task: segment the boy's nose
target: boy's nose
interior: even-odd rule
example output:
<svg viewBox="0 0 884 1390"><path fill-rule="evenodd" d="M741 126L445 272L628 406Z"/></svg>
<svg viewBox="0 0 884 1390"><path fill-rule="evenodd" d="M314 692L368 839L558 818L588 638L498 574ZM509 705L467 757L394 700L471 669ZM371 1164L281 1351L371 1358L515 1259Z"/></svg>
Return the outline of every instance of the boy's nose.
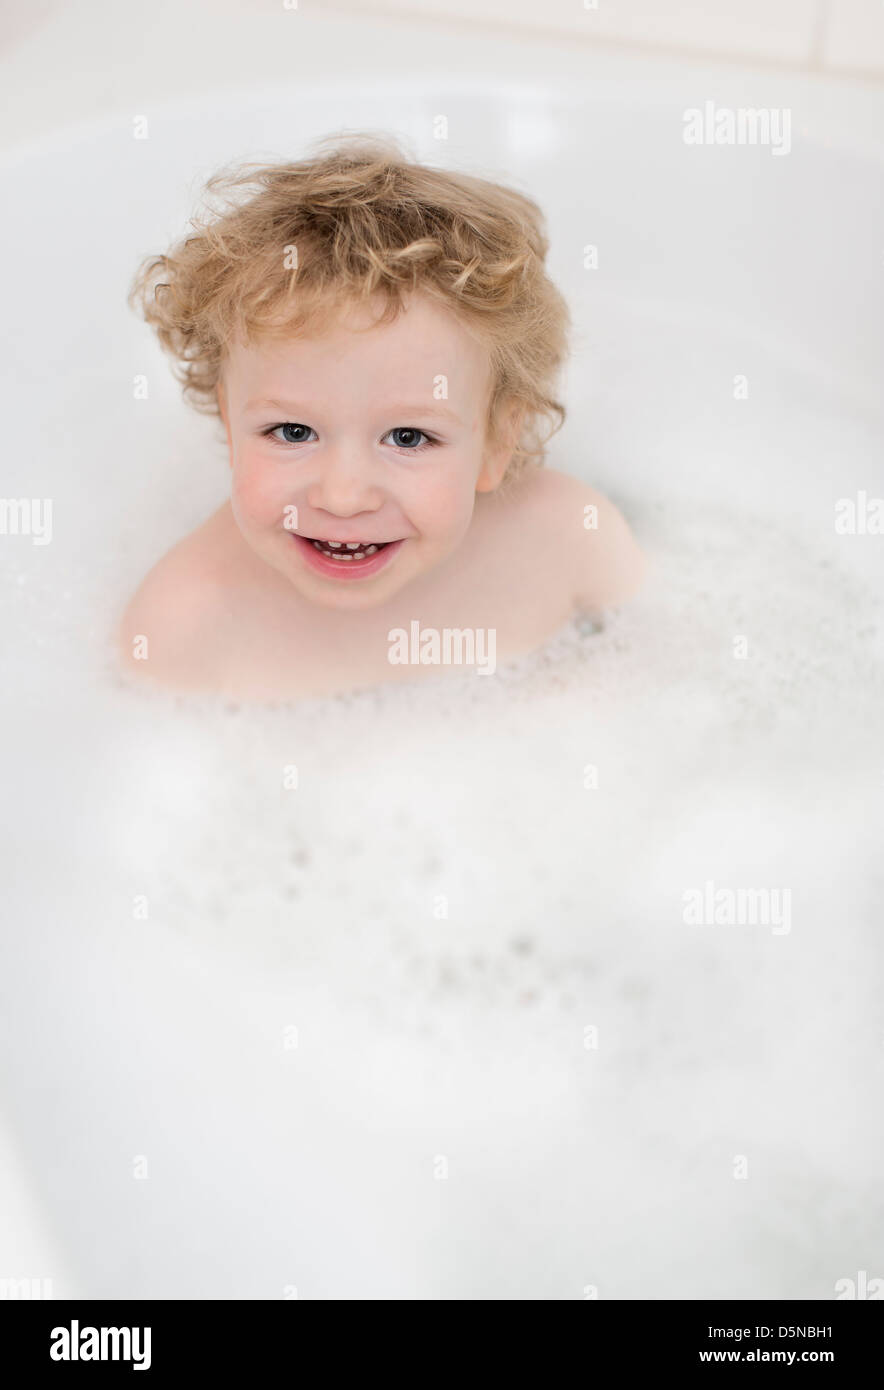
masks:
<svg viewBox="0 0 884 1390"><path fill-rule="evenodd" d="M328 453L318 463L317 476L307 492L307 501L310 507L347 517L366 511L376 511L383 505L384 495L373 473L371 462L352 454L339 453L335 455Z"/></svg>

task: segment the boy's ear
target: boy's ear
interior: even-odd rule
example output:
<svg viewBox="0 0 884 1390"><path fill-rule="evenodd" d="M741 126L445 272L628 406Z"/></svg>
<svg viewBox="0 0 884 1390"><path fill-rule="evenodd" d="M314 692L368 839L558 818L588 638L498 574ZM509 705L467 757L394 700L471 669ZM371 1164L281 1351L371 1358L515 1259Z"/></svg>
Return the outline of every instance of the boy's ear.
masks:
<svg viewBox="0 0 884 1390"><path fill-rule="evenodd" d="M492 492L500 485L511 459L520 435L525 413L525 406L519 402L514 402L503 412L498 424L495 441L486 445L481 469L476 484L476 492Z"/></svg>

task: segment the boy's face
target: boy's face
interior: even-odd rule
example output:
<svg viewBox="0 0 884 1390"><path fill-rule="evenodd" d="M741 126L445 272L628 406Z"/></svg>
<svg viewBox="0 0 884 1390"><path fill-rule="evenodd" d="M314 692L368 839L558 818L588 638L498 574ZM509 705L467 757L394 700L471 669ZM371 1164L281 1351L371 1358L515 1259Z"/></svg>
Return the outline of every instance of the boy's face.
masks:
<svg viewBox="0 0 884 1390"><path fill-rule="evenodd" d="M489 491L498 485L511 455L513 435L495 451L486 444L485 420L492 378L486 351L444 307L417 293L392 323L356 332L370 320L365 310L349 307L328 330L314 336L234 344L227 358L219 398L230 447L233 516L249 546L311 601L341 608L364 608L381 603L454 553L469 528L477 491Z"/></svg>

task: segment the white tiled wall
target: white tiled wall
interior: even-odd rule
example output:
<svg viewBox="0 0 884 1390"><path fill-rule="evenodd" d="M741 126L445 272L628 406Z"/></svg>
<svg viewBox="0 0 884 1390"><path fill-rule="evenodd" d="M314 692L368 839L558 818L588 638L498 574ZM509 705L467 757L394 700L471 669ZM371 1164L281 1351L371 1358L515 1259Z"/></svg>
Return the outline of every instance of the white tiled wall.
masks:
<svg viewBox="0 0 884 1390"><path fill-rule="evenodd" d="M827 7L824 37L824 55L827 63L840 69L865 71L871 68L880 72L884 71L884 0L830 0Z"/></svg>
<svg viewBox="0 0 884 1390"><path fill-rule="evenodd" d="M314 17L324 12L359 15L367 19L397 16L444 24L465 33L530 31L594 42L758 61L884 79L884 0L215 0L211 7L222 24L235 16L252 19L269 18L283 9ZM69 8L63 0L30 0L27 5L0 2L0 56ZM127 24L134 34L149 29L156 19L157 3L142 11L134 3L127 16L126 4L117 4L117 23ZM103 0L79 0L80 19L86 24L101 15ZM202 0L178 0L177 10L183 19L190 8L195 14L205 8ZM171 48L180 45L180 32Z"/></svg>
<svg viewBox="0 0 884 1390"><path fill-rule="evenodd" d="M572 35L586 41L598 40L720 56L884 76L884 0L317 0L321 8L372 14L399 14L463 24L527 29ZM310 0L298 0L305 8Z"/></svg>

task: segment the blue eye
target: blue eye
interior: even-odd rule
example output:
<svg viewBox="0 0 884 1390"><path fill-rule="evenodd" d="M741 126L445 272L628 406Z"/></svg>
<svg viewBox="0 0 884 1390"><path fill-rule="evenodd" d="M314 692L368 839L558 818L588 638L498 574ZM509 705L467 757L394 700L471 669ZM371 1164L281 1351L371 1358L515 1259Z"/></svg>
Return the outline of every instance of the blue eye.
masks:
<svg viewBox="0 0 884 1390"><path fill-rule="evenodd" d="M399 436L393 440L395 447L412 452L416 452L437 442L422 431L413 427L397 427L388 432L390 436Z"/></svg>
<svg viewBox="0 0 884 1390"><path fill-rule="evenodd" d="M402 425L394 430L389 431L393 435L399 435L399 439L392 439L398 449L420 449L420 439L427 439L429 435L425 435L423 430L414 430L406 425Z"/></svg>
<svg viewBox="0 0 884 1390"><path fill-rule="evenodd" d="M293 444L307 442L307 436L314 432L311 427L298 423L284 423L266 432L275 438L279 438L278 432L282 431L282 442Z"/></svg>

